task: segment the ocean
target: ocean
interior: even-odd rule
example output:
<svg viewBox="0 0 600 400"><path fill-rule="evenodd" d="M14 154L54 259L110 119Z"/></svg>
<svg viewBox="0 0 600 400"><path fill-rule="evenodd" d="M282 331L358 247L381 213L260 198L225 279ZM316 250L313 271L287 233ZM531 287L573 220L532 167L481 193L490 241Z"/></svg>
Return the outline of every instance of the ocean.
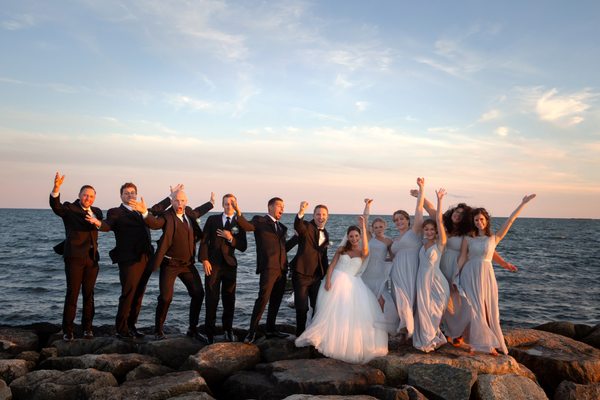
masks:
<svg viewBox="0 0 600 400"><path fill-rule="evenodd" d="M499 267L495 268L499 289L499 302L502 327L530 327L550 321L562 320L593 325L600 323L600 265L597 252L600 248L600 220L567 219L519 218L496 250L505 258L519 268L518 273L511 273ZM39 322L61 323L65 291L64 263L51 248L65 237L62 220L49 209L0 209L0 219L5 222L0 234L0 325L24 325ZM114 247L114 234L99 232L100 268L95 291L96 311L94 325L114 324L120 290L117 265L112 265L107 252ZM248 235L248 248L245 253L237 253L239 264L234 327L247 329L258 288L258 277L255 273L256 257L253 233ZM187 327L189 298L184 286L177 280L173 299L165 325L185 332ZM137 327L153 327L158 292L158 272L154 272L149 282ZM356 215L331 215L327 227L333 244L328 251L331 259L348 226L356 223ZM295 311L285 304L285 298L278 315L277 323L295 325ZM292 233L294 214L284 214L282 221ZM383 216L388 222L388 237L396 236L390 216ZM493 218L493 227L498 227L505 219ZM80 323L81 301L80 295L76 323ZM161 231L153 231L153 240L159 239ZM216 323L220 325L221 311L219 306ZM297 250L293 249L287 256L290 261ZM199 323L204 322L204 304ZM197 263L199 270L204 281L202 266ZM286 297L292 292L290 287Z"/></svg>

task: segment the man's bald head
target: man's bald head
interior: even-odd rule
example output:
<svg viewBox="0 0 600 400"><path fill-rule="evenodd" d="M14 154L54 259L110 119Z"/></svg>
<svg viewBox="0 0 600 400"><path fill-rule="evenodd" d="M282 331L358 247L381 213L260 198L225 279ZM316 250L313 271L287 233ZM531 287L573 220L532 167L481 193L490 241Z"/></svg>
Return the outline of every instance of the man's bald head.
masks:
<svg viewBox="0 0 600 400"><path fill-rule="evenodd" d="M183 214L187 205L187 201L188 201L186 193L182 190L179 190L173 193L171 203L173 208L178 215L179 215Z"/></svg>

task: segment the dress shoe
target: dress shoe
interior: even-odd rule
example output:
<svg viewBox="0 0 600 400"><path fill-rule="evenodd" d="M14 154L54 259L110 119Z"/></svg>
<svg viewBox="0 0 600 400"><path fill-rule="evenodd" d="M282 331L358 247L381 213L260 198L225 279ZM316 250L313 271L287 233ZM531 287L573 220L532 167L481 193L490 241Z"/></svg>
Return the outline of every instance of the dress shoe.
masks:
<svg viewBox="0 0 600 400"><path fill-rule="evenodd" d="M86 339L91 339L95 336L94 335L92 330L85 330L83 333L83 338Z"/></svg>
<svg viewBox="0 0 600 400"><path fill-rule="evenodd" d="M63 334L63 341L68 342L70 342L74 340L74 336L73 333L67 333Z"/></svg>
<svg viewBox="0 0 600 400"><path fill-rule="evenodd" d="M125 333L116 332L115 335L116 338L125 340L130 339L134 336L129 332Z"/></svg>
<svg viewBox="0 0 600 400"><path fill-rule="evenodd" d="M208 344L214 343L214 339L211 343L209 340L207 336L194 330L188 329L187 333L186 334L187 336L195 339L201 342L201 343Z"/></svg>
<svg viewBox="0 0 600 400"><path fill-rule="evenodd" d="M257 339L256 337L256 333L253 331L249 331L245 338L244 339L244 343L248 344L255 343Z"/></svg>
<svg viewBox="0 0 600 400"><path fill-rule="evenodd" d="M167 337L161 329L160 331L156 331L154 337L155 340L163 340L167 338Z"/></svg>
<svg viewBox="0 0 600 400"><path fill-rule="evenodd" d="M139 331L138 331L136 327L132 327L130 328L129 329L129 334L133 337L138 338L142 338L146 335L145 334Z"/></svg>
<svg viewBox="0 0 600 400"><path fill-rule="evenodd" d="M266 337L269 338L287 338L288 336L288 334L280 332L281 331L276 330L266 331Z"/></svg>
<svg viewBox="0 0 600 400"><path fill-rule="evenodd" d="M225 331L224 332L224 340L227 342L236 342L238 341L238 337L234 334L232 330L227 330Z"/></svg>

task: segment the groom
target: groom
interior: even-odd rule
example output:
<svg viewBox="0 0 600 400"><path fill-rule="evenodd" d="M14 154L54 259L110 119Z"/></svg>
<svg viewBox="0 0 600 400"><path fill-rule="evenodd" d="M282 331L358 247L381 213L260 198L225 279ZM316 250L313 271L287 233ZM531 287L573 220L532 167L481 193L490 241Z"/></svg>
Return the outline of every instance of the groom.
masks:
<svg viewBox="0 0 600 400"><path fill-rule="evenodd" d="M296 311L296 336L300 336L305 329L309 307L309 299L314 312L320 283L327 271L329 264L327 253L327 248L329 244L329 235L325 228L328 217L328 208L324 205L316 205L313 214L313 219L309 222L304 221L304 215L308 205L307 201L302 201L297 215L294 222L294 227L298 236L298 252L292 263L292 280L294 292L294 300Z"/></svg>

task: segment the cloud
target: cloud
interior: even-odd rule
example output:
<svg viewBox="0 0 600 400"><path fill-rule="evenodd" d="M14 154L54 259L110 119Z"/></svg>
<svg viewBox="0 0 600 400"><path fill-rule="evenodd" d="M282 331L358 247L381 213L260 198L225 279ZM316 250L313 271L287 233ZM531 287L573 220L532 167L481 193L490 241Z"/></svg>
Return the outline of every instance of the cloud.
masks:
<svg viewBox="0 0 600 400"><path fill-rule="evenodd" d="M501 127L496 128L494 132L499 136L504 137L508 136L510 129L509 128L505 126L501 126Z"/></svg>
<svg viewBox="0 0 600 400"><path fill-rule="evenodd" d="M9 19L4 20L0 22L0 27L6 30L13 31L25 29L35 26L36 22L36 18L30 14L23 14L14 16Z"/></svg>
<svg viewBox="0 0 600 400"><path fill-rule="evenodd" d="M366 110L369 104L368 102L364 101L357 101L356 103L355 101L355 106L357 110L357 111L362 112Z"/></svg>
<svg viewBox="0 0 600 400"><path fill-rule="evenodd" d="M499 118L500 116L500 111L496 109L491 109L493 110L488 111L481 115L480 119L479 117L479 122L485 122L495 120Z"/></svg>
<svg viewBox="0 0 600 400"><path fill-rule="evenodd" d="M187 108L191 109L195 111L204 111L213 108L213 103L201 100L195 99L191 97L179 94L174 95L167 95L167 102L177 108Z"/></svg>
<svg viewBox="0 0 600 400"><path fill-rule="evenodd" d="M350 88L354 86L354 84L348 80L346 78L343 74L337 74L336 77L335 81L335 85L344 89Z"/></svg>
<svg viewBox="0 0 600 400"><path fill-rule="evenodd" d="M554 88L541 94L535 105L535 111L541 120L551 122L559 125L570 126L576 125L584 121L583 114L592 106L588 103L598 95L587 90L565 95L559 95L557 89Z"/></svg>

